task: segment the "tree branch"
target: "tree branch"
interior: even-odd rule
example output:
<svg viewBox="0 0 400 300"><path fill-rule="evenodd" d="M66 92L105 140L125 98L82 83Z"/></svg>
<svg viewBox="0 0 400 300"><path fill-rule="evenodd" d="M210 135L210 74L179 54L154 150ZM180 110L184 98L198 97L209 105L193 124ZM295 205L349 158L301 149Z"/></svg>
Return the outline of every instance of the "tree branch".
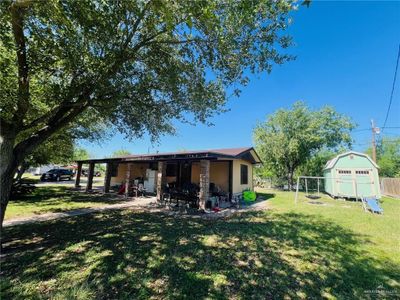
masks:
<svg viewBox="0 0 400 300"><path fill-rule="evenodd" d="M32 128L33 127L40 125L40 124L45 122L51 118L58 117L62 117L62 116L69 111L67 110L81 105L81 103L63 101L60 105L55 108L51 110L27 124L21 127L19 131L24 131ZM61 108L64 108L63 113L61 113ZM56 114L60 115L56 116Z"/></svg>
<svg viewBox="0 0 400 300"><path fill-rule="evenodd" d="M158 44L172 44L170 45L177 44L183 44L190 43L196 41L204 41L203 39L195 38L194 39L176 40L171 39L169 40L157 40L151 43Z"/></svg>
<svg viewBox="0 0 400 300"><path fill-rule="evenodd" d="M85 89L78 98L77 102L71 102L68 100L63 101L61 104L49 112L31 122L23 127L23 130L36 126L43 122L47 121L45 126L37 131L28 138L16 145L14 149L16 156L23 156L31 151L40 143L49 137L58 130L70 122L88 107L93 105L92 101L88 100L93 91L95 84L99 80L104 80L115 74L122 65L127 61L133 58L136 53L143 47L147 45L151 41L158 36L166 32L166 28L144 39L133 47L131 51L127 51L129 48L129 43L133 36L134 30L132 32L127 38L121 50L120 59L116 60L113 65L95 80L90 80L86 82ZM145 14L149 1L139 17L136 21L134 26L138 27Z"/></svg>
<svg viewBox="0 0 400 300"><path fill-rule="evenodd" d="M26 48L24 31L23 24L24 23L23 18L25 8L29 6L32 1L24 1L20 0L12 3L10 7L12 29L16 46L17 57L18 67L18 94L17 109L13 117L13 124L21 124L25 115L29 108L29 70L27 60Z"/></svg>
<svg viewBox="0 0 400 300"><path fill-rule="evenodd" d="M133 37L137 30L145 15L145 14L149 7L152 0L148 1L143 9L140 13L135 22L133 25L132 29L125 42L125 43L122 48L125 49L126 49Z"/></svg>
<svg viewBox="0 0 400 300"><path fill-rule="evenodd" d="M60 129L65 126L77 117L81 113L87 108L87 104L83 104L80 106L74 107L69 113L58 119L51 119L48 124L33 134L28 138L24 140L18 144L14 147L14 154L17 160L17 161L21 161L25 155L31 152L38 145L44 141L53 134Z"/></svg>

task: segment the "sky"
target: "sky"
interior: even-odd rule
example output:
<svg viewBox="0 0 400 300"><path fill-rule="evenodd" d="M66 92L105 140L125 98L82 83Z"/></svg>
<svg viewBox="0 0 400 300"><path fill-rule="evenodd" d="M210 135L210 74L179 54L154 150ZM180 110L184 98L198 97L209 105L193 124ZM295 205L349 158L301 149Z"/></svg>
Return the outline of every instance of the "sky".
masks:
<svg viewBox="0 0 400 300"><path fill-rule="evenodd" d="M400 41L400 1L383 2L359 1L354 2L340 1L313 1L309 8L303 7L293 13L293 21L288 31L295 44L286 52L296 56L296 60L274 67L271 74L250 75L250 83L242 89L240 97L230 99L227 105L229 112L214 117L209 120L215 125L210 127L200 124L194 126L187 124L176 123L177 136L162 136L158 143L152 144L148 136L134 141L129 141L122 135L114 133L111 139L95 143L80 141L79 145L89 151L91 157L108 157L116 150L124 149L134 153L148 153L184 150L194 150L253 146L252 132L257 122L266 120L266 116L281 108L289 108L295 102L299 100L305 101L312 109L318 109L325 105L331 105L339 112L349 116L358 126L353 135L355 141L353 150L364 151L369 145L371 137L370 124L373 118L377 127L383 126L389 102ZM400 70L386 127L400 127ZM391 137L400 136L400 128L385 128L383 136Z"/></svg>

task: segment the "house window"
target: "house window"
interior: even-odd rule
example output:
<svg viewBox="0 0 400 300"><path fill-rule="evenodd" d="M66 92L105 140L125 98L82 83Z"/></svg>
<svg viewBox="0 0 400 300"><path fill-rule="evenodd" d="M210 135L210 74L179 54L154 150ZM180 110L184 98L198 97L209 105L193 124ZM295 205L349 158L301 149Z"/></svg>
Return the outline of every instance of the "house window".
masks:
<svg viewBox="0 0 400 300"><path fill-rule="evenodd" d="M248 166L246 165L241 164L240 166L241 168L240 167L241 173L241 181L240 181L242 185L248 184Z"/></svg>
<svg viewBox="0 0 400 300"><path fill-rule="evenodd" d="M346 175L351 174L351 170L338 170L338 173L341 174L348 174Z"/></svg>
<svg viewBox="0 0 400 300"><path fill-rule="evenodd" d="M369 171L367 170L356 170L356 174L359 175L369 175Z"/></svg>

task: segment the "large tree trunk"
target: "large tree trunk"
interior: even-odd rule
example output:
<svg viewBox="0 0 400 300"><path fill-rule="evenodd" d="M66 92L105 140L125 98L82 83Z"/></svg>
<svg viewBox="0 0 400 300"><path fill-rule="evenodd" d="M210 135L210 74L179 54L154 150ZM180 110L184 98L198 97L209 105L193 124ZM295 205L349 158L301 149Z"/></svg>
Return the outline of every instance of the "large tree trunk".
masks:
<svg viewBox="0 0 400 300"><path fill-rule="evenodd" d="M0 234L2 233L2 229L5 212L9 201L11 189L13 178L16 172L18 164L17 158L15 157L13 149L15 141L15 136L13 132L11 134L5 135L0 135Z"/></svg>

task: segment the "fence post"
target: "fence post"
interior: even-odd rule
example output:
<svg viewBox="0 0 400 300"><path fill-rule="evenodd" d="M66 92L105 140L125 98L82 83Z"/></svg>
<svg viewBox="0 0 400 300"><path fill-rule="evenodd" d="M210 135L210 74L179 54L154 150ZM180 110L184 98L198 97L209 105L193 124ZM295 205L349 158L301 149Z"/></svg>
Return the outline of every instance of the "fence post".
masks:
<svg viewBox="0 0 400 300"><path fill-rule="evenodd" d="M305 178L305 183L306 195L308 195L308 191L307 178Z"/></svg>
<svg viewBox="0 0 400 300"><path fill-rule="evenodd" d="M295 197L295 204L297 204L298 197L298 193L299 187L300 176L298 177L297 178L296 192Z"/></svg>

